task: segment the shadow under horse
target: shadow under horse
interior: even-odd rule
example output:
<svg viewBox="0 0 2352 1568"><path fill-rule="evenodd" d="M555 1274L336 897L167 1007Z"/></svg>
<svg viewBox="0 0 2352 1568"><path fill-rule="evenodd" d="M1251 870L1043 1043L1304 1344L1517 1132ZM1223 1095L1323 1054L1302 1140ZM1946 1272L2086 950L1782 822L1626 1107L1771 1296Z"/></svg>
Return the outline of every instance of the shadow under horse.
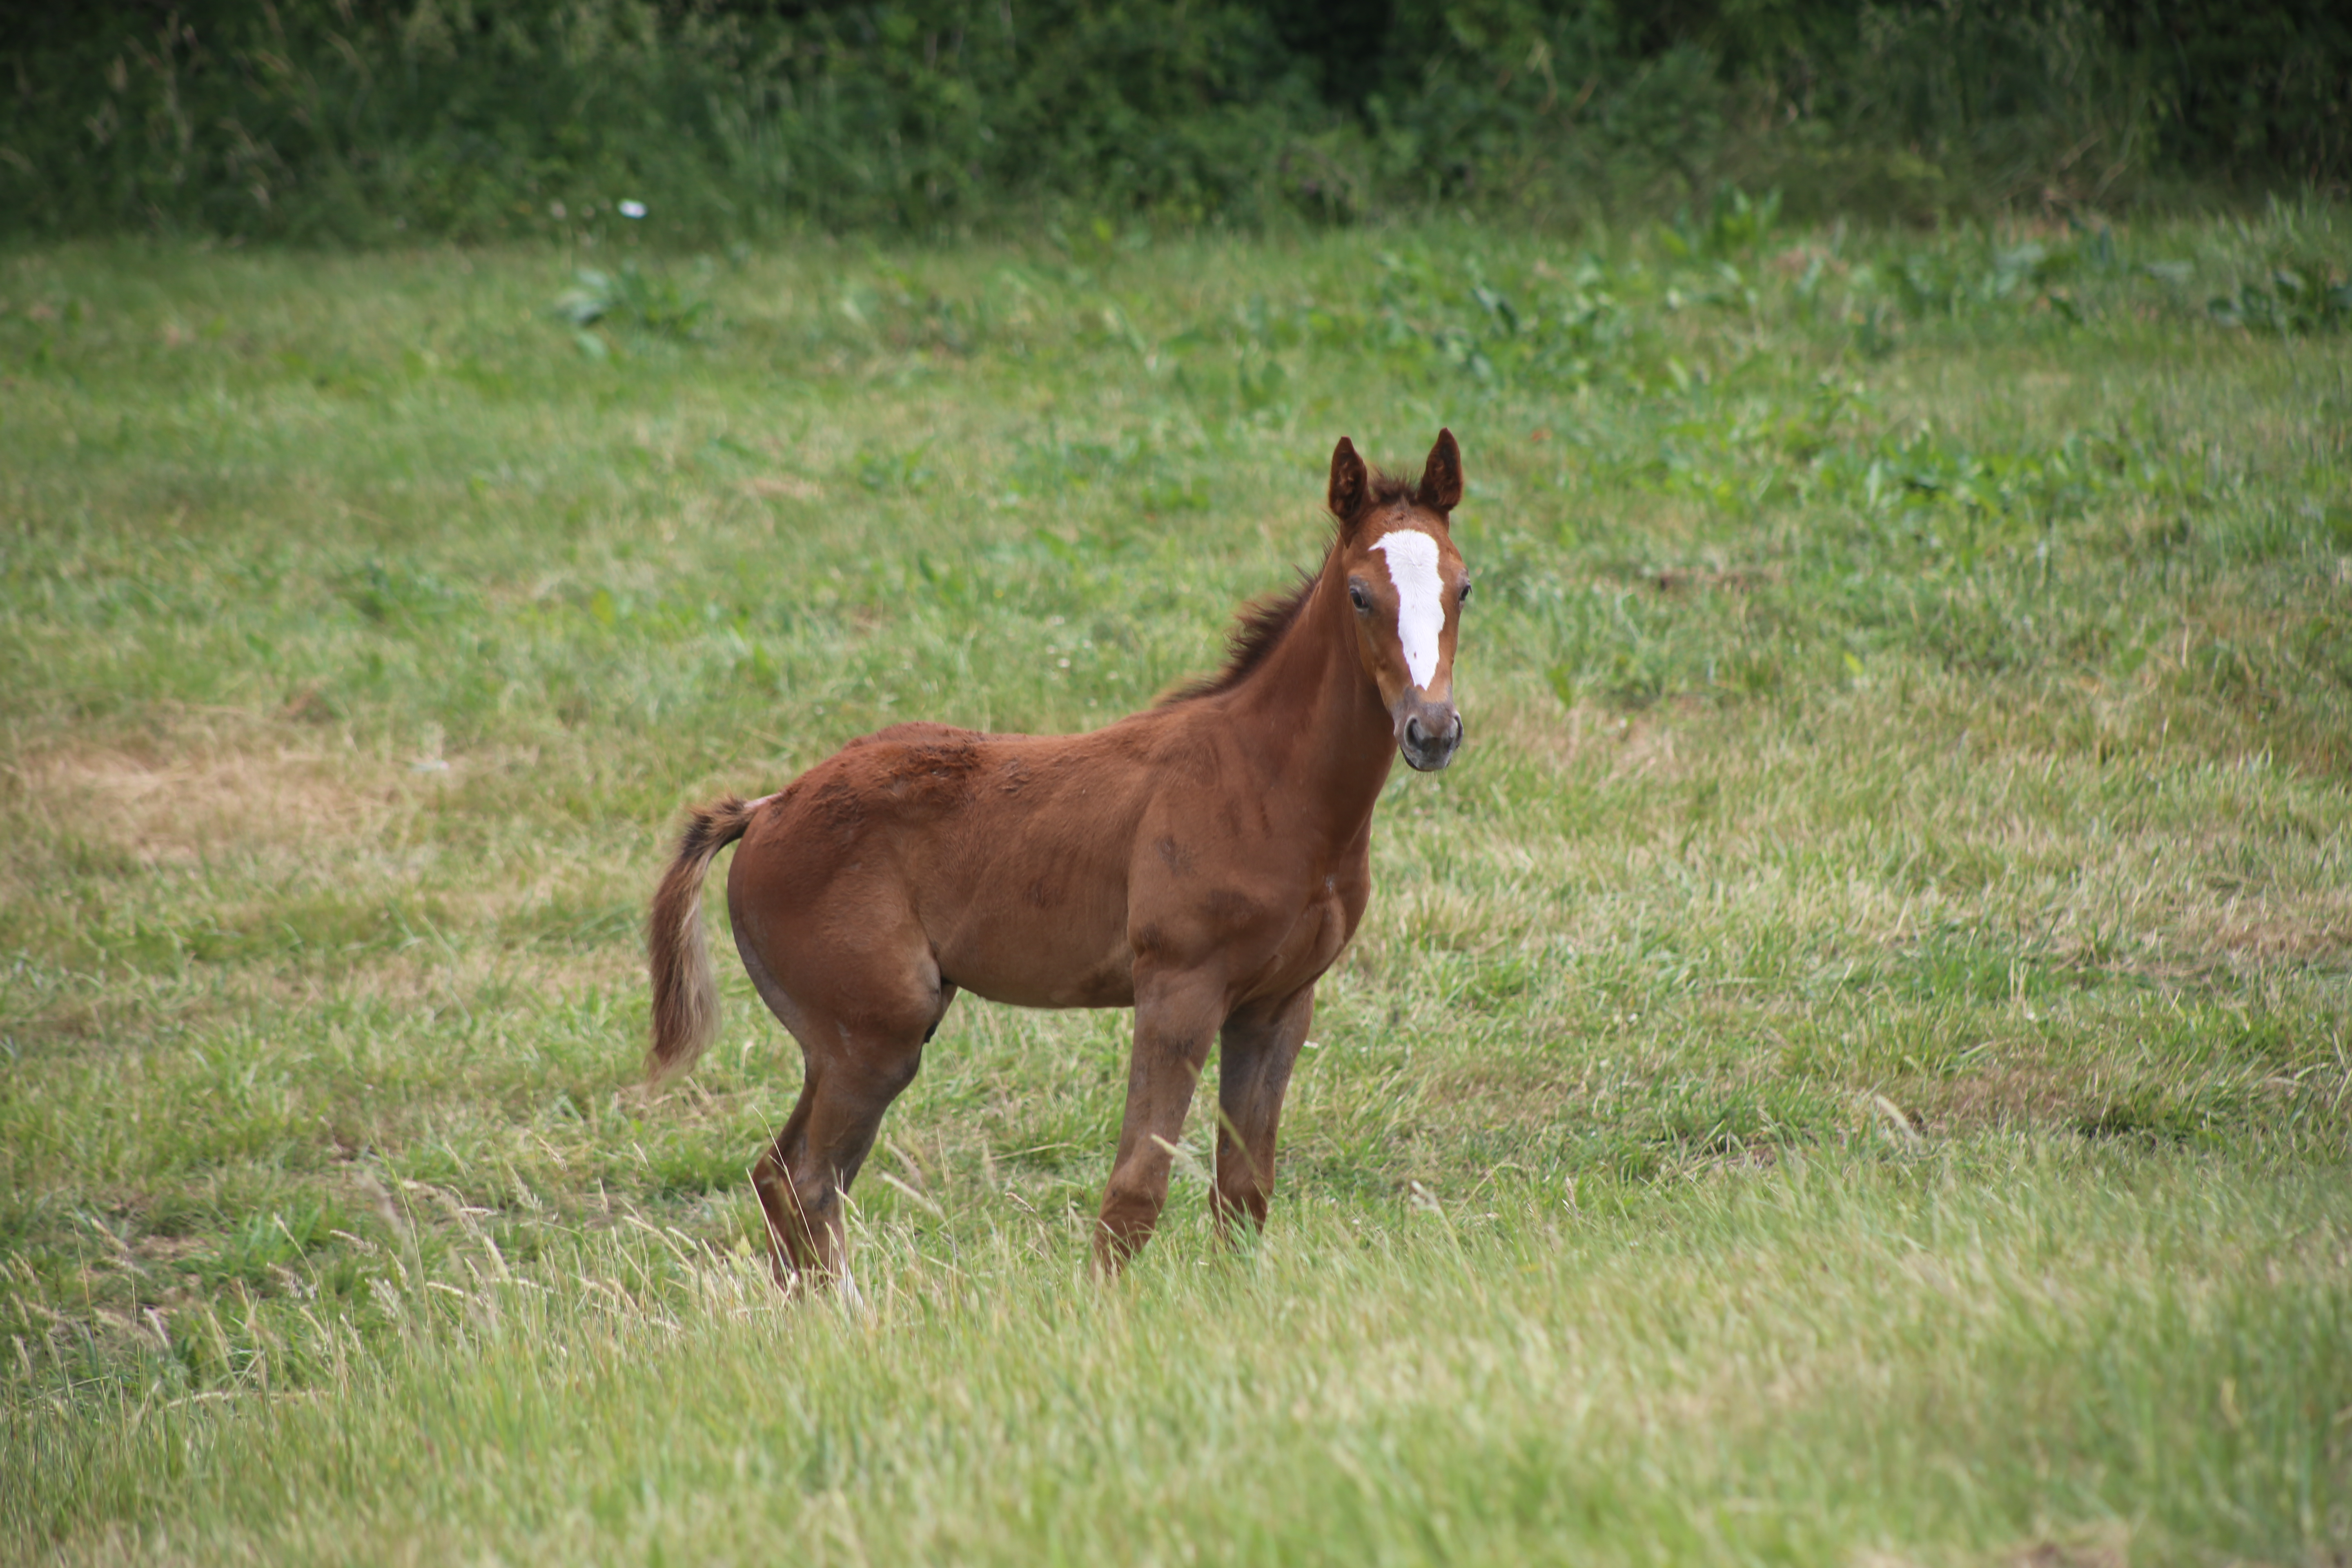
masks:
<svg viewBox="0 0 2352 1568"><path fill-rule="evenodd" d="M926 722L900 723L854 742L770 796L723 799L693 814L650 908L652 1038L647 1068L656 1081L688 1068L717 1033L717 994L700 918L701 884L714 854L740 838L727 885L733 935L751 980L804 1053L799 1102L752 1172L780 1287L804 1274L846 1283L842 1201L958 990L1023 1006L1135 1009L1125 1116L1093 1243L1098 1266L1114 1272L1149 1239L1166 1200L1176 1143L1213 1040L1223 1051L1213 1213L1222 1234L1237 1215L1262 1226L1268 1208L1283 1098L1311 1018L1315 986L1354 934L1370 895L1369 852L1373 808L1397 753L1423 772L1447 766L1464 740L1452 685L1459 618L1471 587L1449 526L1464 489L1458 444L1441 430L1417 484L1379 474L1342 437L1331 458L1327 499L1335 527L1321 569L1291 594L1245 609L1223 670L1100 730L1068 737L992 734Z"/></svg>

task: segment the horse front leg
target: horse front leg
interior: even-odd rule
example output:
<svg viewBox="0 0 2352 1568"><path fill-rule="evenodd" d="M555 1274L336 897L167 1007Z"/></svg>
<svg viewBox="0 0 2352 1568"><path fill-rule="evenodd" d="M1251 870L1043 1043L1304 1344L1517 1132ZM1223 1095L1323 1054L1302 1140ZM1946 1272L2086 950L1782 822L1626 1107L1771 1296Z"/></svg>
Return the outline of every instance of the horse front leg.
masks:
<svg viewBox="0 0 2352 1568"><path fill-rule="evenodd" d="M1138 984L1129 1089L1119 1142L1106 1190L1093 1243L1097 1269L1114 1275L1148 1242L1165 1204L1178 1138L1223 1012L1223 984L1194 973Z"/></svg>
<svg viewBox="0 0 2352 1568"><path fill-rule="evenodd" d="M1274 1186L1276 1139L1286 1087L1312 1019L1314 990L1311 983L1286 996L1241 1008L1223 1026L1220 1052L1220 1126L1212 1208L1221 1236L1229 1236L1231 1223L1238 1217L1263 1227Z"/></svg>

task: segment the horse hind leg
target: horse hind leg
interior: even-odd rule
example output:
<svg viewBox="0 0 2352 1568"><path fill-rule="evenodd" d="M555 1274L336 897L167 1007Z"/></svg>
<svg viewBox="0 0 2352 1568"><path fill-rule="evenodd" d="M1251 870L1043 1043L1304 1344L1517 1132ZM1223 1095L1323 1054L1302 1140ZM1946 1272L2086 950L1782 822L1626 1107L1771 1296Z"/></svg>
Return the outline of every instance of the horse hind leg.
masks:
<svg viewBox="0 0 2352 1568"><path fill-rule="evenodd" d="M849 1290L843 1200L876 1141L887 1107L916 1075L921 1048L919 1042L877 1043L863 1051L838 1053L823 1062L812 1058L795 1110L772 1144L752 1167L752 1180L768 1231L772 1268L779 1287L790 1291L796 1281L835 1283Z"/></svg>
<svg viewBox="0 0 2352 1568"><path fill-rule="evenodd" d="M877 1139L884 1113L919 1072L922 1050L952 998L953 986L936 983L921 1011L882 1024L867 1020L861 1027L804 1007L795 1008L805 1071L800 1097L783 1128L752 1167L751 1177L766 1226L772 1268L779 1287L789 1291L798 1280L835 1283L851 1295L843 1201Z"/></svg>
<svg viewBox="0 0 2352 1568"><path fill-rule="evenodd" d="M750 1177L761 1210L772 1276L779 1289L789 1292L804 1271L812 1273L818 1268L819 1256L808 1215L790 1173L793 1152L805 1149L807 1127L815 1101L814 1074L804 1077L802 1093L786 1123L751 1167Z"/></svg>

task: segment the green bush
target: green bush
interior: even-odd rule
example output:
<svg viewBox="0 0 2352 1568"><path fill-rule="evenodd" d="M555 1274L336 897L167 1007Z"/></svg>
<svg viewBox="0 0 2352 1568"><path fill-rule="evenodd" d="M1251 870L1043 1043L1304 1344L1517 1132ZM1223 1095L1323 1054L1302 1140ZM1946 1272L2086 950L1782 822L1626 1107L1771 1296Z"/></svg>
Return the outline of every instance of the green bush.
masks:
<svg viewBox="0 0 2352 1568"><path fill-rule="evenodd" d="M1017 229L1059 214L1177 226L1349 222L1380 211L1458 205L1552 221L1705 203L1721 183L1783 192L1793 217L1847 211L1919 222L2012 201L2115 206L2179 177L2338 184L2352 172L2352 26L2312 1L2254 12L2082 3L1675 4L1640 12L1598 0L290 0L273 7L194 0L170 12L128 3L19 17L1 48L14 89L0 94L0 206L12 231L39 234L132 230L305 241L562 233L591 245L624 233L692 244L789 228L929 232ZM624 199L652 208L642 230L615 211Z"/></svg>

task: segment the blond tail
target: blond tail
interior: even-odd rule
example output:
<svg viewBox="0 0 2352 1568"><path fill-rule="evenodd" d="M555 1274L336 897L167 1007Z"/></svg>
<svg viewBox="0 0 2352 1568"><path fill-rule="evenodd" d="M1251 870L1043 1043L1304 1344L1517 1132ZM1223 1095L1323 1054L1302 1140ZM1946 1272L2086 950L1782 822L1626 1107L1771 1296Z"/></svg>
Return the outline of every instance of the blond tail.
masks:
<svg viewBox="0 0 2352 1568"><path fill-rule="evenodd" d="M742 836L757 805L730 795L691 814L677 851L663 877L651 905L647 933L652 996L652 1038L646 1060L649 1083L656 1084L692 1067L718 1032L718 994L700 917L702 886L709 863L719 850Z"/></svg>

